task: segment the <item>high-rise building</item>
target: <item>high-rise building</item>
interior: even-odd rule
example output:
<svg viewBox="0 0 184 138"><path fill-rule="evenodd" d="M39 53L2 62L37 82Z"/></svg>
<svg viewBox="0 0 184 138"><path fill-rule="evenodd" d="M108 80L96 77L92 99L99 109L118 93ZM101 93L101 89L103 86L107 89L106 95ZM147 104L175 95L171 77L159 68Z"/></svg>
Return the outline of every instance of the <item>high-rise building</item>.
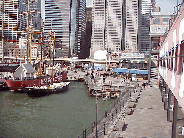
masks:
<svg viewBox="0 0 184 138"><path fill-rule="evenodd" d="M138 35L139 37L138 41L141 41L137 43L141 44L139 46L138 44L138 49L140 53L144 53L149 51L150 41L151 43L150 36L150 24L151 8L151 1L149 0L143 0L139 1L141 2L140 8L139 19L140 17L139 22L139 31Z"/></svg>
<svg viewBox="0 0 184 138"><path fill-rule="evenodd" d="M92 7L86 7L86 30L85 45L86 45L85 47L86 53L85 51L86 58L89 58L90 54L91 43L92 31Z"/></svg>
<svg viewBox="0 0 184 138"><path fill-rule="evenodd" d="M35 29L34 30L40 31L41 29L42 20L41 17L41 0L35 0L37 1L29 0L29 10L28 7L28 0L19 0L19 2L18 6L19 12L18 16L19 18L18 22L19 26L18 29L20 33L18 33L22 35L20 36L25 36L27 28L27 21L28 21L30 26L28 27L32 27L31 26ZM41 36L37 35L33 34L36 39L40 37ZM28 13L29 15L28 19L27 20ZM28 20L29 18L29 22Z"/></svg>
<svg viewBox="0 0 184 138"><path fill-rule="evenodd" d="M122 50L122 17L122 0L107 0L106 13L106 22L105 39L105 49L109 50L107 51L109 52L118 51Z"/></svg>
<svg viewBox="0 0 184 138"><path fill-rule="evenodd" d="M92 35L91 44L90 57L93 58L94 56L94 52L98 50L104 50L105 48L105 25L106 15L105 17L106 13L106 1L101 1L95 0L93 1L92 18Z"/></svg>
<svg viewBox="0 0 184 138"><path fill-rule="evenodd" d="M79 58L87 58L86 52L85 37L86 21L85 22L86 6L86 0L76 0L76 19L75 24L76 22L75 35L75 45L74 52L78 57Z"/></svg>
<svg viewBox="0 0 184 138"><path fill-rule="evenodd" d="M117 1L112 0L108 0L104 1L94 0L93 3L93 10L92 15L93 13L92 20L92 35L91 52L90 54L92 58L94 53L94 52L98 50L106 50L109 52L122 50L122 8L123 4L121 0L115 0Z"/></svg>
<svg viewBox="0 0 184 138"><path fill-rule="evenodd" d="M4 5L4 16L3 20L4 26L3 25L4 31L4 39L7 40L16 40L17 38L18 18L18 0L9 1L5 0L4 0L4 4L3 3L3 1L1 0L0 3L0 28L1 26L0 33L0 38L2 35L2 11L3 5Z"/></svg>
<svg viewBox="0 0 184 138"><path fill-rule="evenodd" d="M126 17L124 17L125 19L125 27L126 29L124 33L125 33L125 52L129 52L138 53L136 52L144 53L148 51L149 51L150 39L150 33L149 35L150 29L150 23L151 5L151 0L126 0L125 3L125 9Z"/></svg>
<svg viewBox="0 0 184 138"><path fill-rule="evenodd" d="M125 51L128 52L138 52L137 43L138 45L138 12L139 12L138 8L139 0L127 0L125 1L126 5L126 14L125 25L126 23L125 29L126 27L125 34Z"/></svg>
<svg viewBox="0 0 184 138"><path fill-rule="evenodd" d="M70 44L70 30L71 24L70 26L71 20L70 22L71 16L71 0L59 1L61 0L45 0L45 12L44 27L44 31L45 39L48 39L50 30L52 28L55 33L55 49L58 57L67 57L69 56Z"/></svg>

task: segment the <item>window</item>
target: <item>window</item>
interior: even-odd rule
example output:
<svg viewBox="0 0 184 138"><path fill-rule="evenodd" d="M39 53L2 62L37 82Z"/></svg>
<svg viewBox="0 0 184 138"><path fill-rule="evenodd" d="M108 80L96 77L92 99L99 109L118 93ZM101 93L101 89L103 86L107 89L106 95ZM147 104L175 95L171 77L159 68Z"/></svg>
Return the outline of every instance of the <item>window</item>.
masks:
<svg viewBox="0 0 184 138"><path fill-rule="evenodd" d="M156 18L153 20L153 24L159 24L159 18Z"/></svg>
<svg viewBox="0 0 184 138"><path fill-rule="evenodd" d="M168 24L169 20L169 18L163 18L163 24Z"/></svg>
<svg viewBox="0 0 184 138"><path fill-rule="evenodd" d="M178 46L175 51L175 66L174 71L177 71L177 61L178 57L177 59L178 55Z"/></svg>
<svg viewBox="0 0 184 138"><path fill-rule="evenodd" d="M184 57L184 43L182 43L179 47L179 58L178 63L179 61L178 68L178 73L182 73L183 71Z"/></svg>

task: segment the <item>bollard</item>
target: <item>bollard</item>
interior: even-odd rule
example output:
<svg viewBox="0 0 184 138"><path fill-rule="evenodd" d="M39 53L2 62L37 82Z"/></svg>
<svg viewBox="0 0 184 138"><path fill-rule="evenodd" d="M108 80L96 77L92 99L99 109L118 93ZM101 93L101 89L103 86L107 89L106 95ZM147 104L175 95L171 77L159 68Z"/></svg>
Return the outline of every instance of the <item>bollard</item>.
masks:
<svg viewBox="0 0 184 138"><path fill-rule="evenodd" d="M117 114L117 107L116 109L116 116Z"/></svg>
<svg viewBox="0 0 184 138"><path fill-rule="evenodd" d="M113 112L112 114L112 121L113 119Z"/></svg>

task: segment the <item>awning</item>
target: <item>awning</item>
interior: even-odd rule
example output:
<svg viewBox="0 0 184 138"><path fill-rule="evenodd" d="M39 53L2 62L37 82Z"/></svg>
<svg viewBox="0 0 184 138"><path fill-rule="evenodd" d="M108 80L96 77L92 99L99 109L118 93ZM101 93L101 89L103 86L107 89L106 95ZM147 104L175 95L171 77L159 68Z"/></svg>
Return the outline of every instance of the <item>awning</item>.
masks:
<svg viewBox="0 0 184 138"><path fill-rule="evenodd" d="M116 68L112 70L112 72L123 73L137 74L148 74L148 70L144 70L132 69L120 68Z"/></svg>

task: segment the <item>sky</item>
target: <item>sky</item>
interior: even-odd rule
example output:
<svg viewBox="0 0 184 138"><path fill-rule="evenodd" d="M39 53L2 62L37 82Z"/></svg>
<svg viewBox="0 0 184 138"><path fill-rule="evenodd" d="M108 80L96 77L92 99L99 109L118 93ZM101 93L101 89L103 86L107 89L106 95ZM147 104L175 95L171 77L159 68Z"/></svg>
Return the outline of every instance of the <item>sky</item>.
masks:
<svg viewBox="0 0 184 138"><path fill-rule="evenodd" d="M177 4L177 0L156 0L156 5L160 7L161 7L161 12L167 12L165 13L170 12L174 12L174 8ZM86 6L88 7L92 6L92 1L94 0L86 0ZM182 1L183 0L178 0L178 3L181 3Z"/></svg>
<svg viewBox="0 0 184 138"><path fill-rule="evenodd" d="M156 5L160 7L161 7L161 12L174 12L174 8L177 4L177 0L154 0L156 1ZM179 5L182 1L183 0L178 0Z"/></svg>

